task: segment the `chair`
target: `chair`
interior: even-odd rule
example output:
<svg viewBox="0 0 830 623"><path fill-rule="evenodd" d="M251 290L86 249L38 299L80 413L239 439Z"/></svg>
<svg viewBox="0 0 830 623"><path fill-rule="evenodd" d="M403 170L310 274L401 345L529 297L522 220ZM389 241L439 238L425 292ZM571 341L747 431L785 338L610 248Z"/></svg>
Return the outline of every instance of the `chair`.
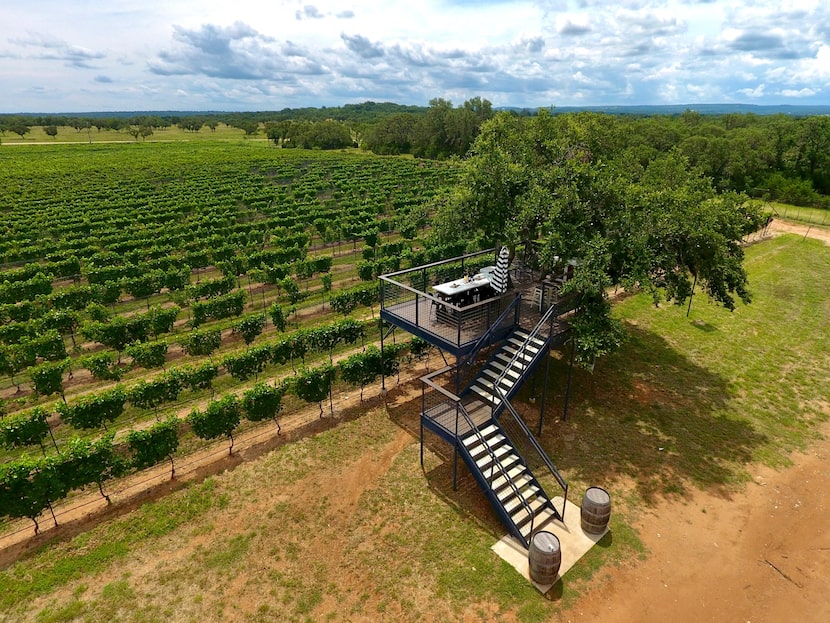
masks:
<svg viewBox="0 0 830 623"><path fill-rule="evenodd" d="M537 286L534 287L533 302L533 306L541 311L543 299L543 291L541 287Z"/></svg>

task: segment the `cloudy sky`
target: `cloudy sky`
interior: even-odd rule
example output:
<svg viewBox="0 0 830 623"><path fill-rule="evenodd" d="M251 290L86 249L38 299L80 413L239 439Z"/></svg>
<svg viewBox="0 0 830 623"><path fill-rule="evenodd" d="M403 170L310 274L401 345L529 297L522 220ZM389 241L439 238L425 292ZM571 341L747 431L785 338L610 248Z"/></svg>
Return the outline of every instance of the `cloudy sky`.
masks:
<svg viewBox="0 0 830 623"><path fill-rule="evenodd" d="M67 112L129 110L278 110L286 107L333 106L370 100L425 105L435 96L459 103L478 94L498 106L733 103L780 104L830 104L830 2L823 0L298 0L0 0L0 112Z"/></svg>

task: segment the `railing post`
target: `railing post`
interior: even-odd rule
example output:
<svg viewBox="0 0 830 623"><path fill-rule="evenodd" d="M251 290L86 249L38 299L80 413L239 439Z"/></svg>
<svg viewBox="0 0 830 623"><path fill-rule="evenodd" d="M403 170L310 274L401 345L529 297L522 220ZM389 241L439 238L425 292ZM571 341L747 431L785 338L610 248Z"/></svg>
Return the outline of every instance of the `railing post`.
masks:
<svg viewBox="0 0 830 623"><path fill-rule="evenodd" d="M425 404L425 399L426 389L425 385L422 380L422 396L421 417L419 417L420 427L420 458L422 471L424 467L424 454L423 450L424 444L424 436L423 415L426 411Z"/></svg>
<svg viewBox="0 0 830 623"><path fill-rule="evenodd" d="M419 306L420 308L419 294L416 294L415 299L415 323L416 327L420 327L419 320Z"/></svg>
<svg viewBox="0 0 830 623"><path fill-rule="evenodd" d="M457 491L457 474L458 452L458 442L457 437L453 446L453 466L452 470L453 474L453 491Z"/></svg>
<svg viewBox="0 0 830 623"><path fill-rule="evenodd" d="M571 386L573 367L575 356L575 341L572 337L572 348L570 360L564 405L562 421L567 421L568 410Z"/></svg>
<svg viewBox="0 0 830 623"><path fill-rule="evenodd" d="M550 360L550 347L548 342L546 357L545 378L543 392L540 409L540 417L537 435L541 435L542 431L547 391L548 391L549 372Z"/></svg>

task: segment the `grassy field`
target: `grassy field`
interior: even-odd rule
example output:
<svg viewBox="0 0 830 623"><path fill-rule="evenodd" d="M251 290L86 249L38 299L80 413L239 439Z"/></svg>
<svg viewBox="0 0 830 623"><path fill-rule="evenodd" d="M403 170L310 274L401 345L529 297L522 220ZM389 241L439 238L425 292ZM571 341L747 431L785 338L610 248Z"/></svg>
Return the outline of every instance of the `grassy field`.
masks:
<svg viewBox="0 0 830 623"><path fill-rule="evenodd" d="M750 462L784 466L791 451L808 445L830 413L830 335L825 331L830 311L830 247L795 236L783 236L746 249L753 303L730 312L713 305L698 291L687 318L685 306L653 306L648 296L632 296L616 304L616 312L629 329L630 339L619 353L597 362L593 373L579 369L574 376L568 422L562 422L567 352L551 366L543 444L571 484L574 501L589 484L607 486L615 500L610 533L543 598L488 549L503 531L467 475L453 492L448 447L430 443L423 475L418 463L417 420L420 402L417 386L390 396L390 407L373 407L356 419L181 490L66 541L48 545L1 572L0 618L7 621L342 621L544 621L567 609L586 586L602 582L602 568L645 556L632 525L642 510L664 497L682 498L692 487L731 494L742 489ZM531 424L537 419L543 376L526 385L520 407Z"/></svg>
<svg viewBox="0 0 830 623"><path fill-rule="evenodd" d="M815 208L798 206L776 202L769 202L763 206L766 212L783 219L808 224L819 225L823 226L830 225L830 210L826 209Z"/></svg>

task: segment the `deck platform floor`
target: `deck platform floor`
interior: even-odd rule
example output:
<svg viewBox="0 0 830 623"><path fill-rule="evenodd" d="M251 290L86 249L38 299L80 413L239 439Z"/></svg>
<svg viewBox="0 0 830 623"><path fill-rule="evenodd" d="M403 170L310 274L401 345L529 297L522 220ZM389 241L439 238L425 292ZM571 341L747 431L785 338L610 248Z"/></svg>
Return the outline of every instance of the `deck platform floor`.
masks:
<svg viewBox="0 0 830 623"><path fill-rule="evenodd" d="M430 299L420 298L384 307L383 311L387 314L405 321L428 333L438 337L457 346L461 346L474 342L487 330L485 318L462 319L459 333L458 322L453 320L445 320L438 312L437 304ZM493 317L494 321L498 314L496 313Z"/></svg>
<svg viewBox="0 0 830 623"><path fill-rule="evenodd" d="M442 436L450 440L455 439L457 425L458 427L457 435L461 438L473 430L468 420L462 416L459 416L456 423L456 410L454 402L449 401L438 404L423 412L422 416L428 420L427 427ZM477 429L481 429L492 420L492 409L490 405L470 397L462 401L471 421Z"/></svg>

